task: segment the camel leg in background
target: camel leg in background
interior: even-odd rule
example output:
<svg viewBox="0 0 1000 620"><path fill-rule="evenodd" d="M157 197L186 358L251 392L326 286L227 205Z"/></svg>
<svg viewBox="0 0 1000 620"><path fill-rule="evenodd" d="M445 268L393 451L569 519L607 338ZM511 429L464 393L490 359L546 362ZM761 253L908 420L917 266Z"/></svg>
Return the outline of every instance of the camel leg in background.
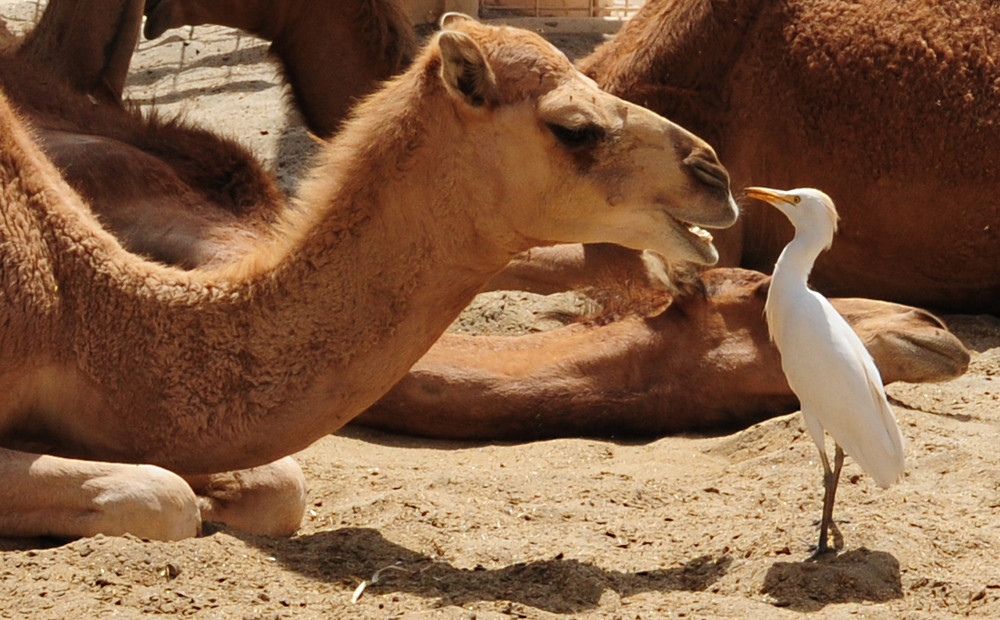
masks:
<svg viewBox="0 0 1000 620"><path fill-rule="evenodd" d="M417 51L417 37L413 26L397 0L282 0L148 0L146 8L147 18L144 34L149 40L160 36L165 30L186 25L213 24L237 28L271 42L271 51L279 59L298 108L310 130L320 137L327 138L333 135L355 101L374 90L379 83L402 71L411 61Z"/></svg>
<svg viewBox="0 0 1000 620"><path fill-rule="evenodd" d="M51 0L35 29L26 38L20 54L40 66L45 65L55 69L72 86L81 91L111 102L120 101L134 50L137 44L144 3L140 0Z"/></svg>
<svg viewBox="0 0 1000 620"><path fill-rule="evenodd" d="M652 436L689 431L730 430L796 410L798 404L781 371L779 355L769 338L762 311L770 278L757 272L735 269L714 269L703 274L705 293L679 298L657 317L632 316L603 325L577 324L547 332L517 337L500 337L445 335L386 396L354 421L363 425L420 436L463 439L529 439L558 436ZM873 355L885 381L942 381L962 374L969 364L969 352L933 315L914 308L886 302L860 299L833 299L834 305L845 315Z"/></svg>

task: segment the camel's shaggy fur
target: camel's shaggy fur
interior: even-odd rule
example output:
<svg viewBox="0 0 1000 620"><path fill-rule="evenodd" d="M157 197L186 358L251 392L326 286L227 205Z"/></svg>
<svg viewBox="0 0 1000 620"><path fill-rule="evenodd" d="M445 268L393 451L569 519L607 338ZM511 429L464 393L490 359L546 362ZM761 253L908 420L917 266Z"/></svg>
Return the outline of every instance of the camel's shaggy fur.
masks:
<svg viewBox="0 0 1000 620"><path fill-rule="evenodd" d="M840 205L842 229L834 249L818 261L812 280L825 293L858 295L968 312L1000 312L1000 175L1000 67L993 57L1000 44L1000 5L986 0L864 0L852 3L829 0L764 1L651 0L615 37L581 62L581 68L609 91L655 110L700 133L717 147L737 186L820 187ZM774 211L748 204L740 235L719 237L724 261L769 271L791 230Z"/></svg>

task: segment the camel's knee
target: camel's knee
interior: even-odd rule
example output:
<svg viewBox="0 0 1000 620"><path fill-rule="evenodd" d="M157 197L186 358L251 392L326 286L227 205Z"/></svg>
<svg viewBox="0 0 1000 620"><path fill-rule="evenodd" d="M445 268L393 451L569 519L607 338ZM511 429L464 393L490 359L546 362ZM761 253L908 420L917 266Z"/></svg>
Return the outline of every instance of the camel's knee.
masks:
<svg viewBox="0 0 1000 620"><path fill-rule="evenodd" d="M964 374L970 362L970 353L958 338L943 328L926 327L922 329L912 330L901 330L891 329L877 335L866 345L876 362L885 383L890 383L898 380L910 382L932 382L945 381Z"/></svg>
<svg viewBox="0 0 1000 620"><path fill-rule="evenodd" d="M278 536L293 535L298 529L305 511L306 487L304 474L298 464L289 456L269 464L245 470L188 478L198 496L203 520L207 522L218 522L239 530L251 533Z"/></svg>
<svg viewBox="0 0 1000 620"><path fill-rule="evenodd" d="M164 540L176 540L196 536L200 533L201 520L197 499L191 487L178 475L159 467L148 465L136 465L89 480L82 487L93 494L92 509L84 519L82 535L94 535L98 533L110 535L132 534L141 538Z"/></svg>
<svg viewBox="0 0 1000 620"><path fill-rule="evenodd" d="M961 375L966 371L970 362L970 353L958 338L949 332L941 322L931 314L919 309L908 309L885 317L876 323L865 343L876 362L885 383L896 381L919 382L945 381Z"/></svg>

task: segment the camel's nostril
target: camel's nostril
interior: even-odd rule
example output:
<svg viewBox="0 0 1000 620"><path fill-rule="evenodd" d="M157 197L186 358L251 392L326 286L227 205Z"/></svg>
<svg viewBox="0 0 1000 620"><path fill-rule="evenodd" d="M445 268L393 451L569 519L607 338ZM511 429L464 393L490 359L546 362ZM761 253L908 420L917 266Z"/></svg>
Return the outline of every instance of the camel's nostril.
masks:
<svg viewBox="0 0 1000 620"><path fill-rule="evenodd" d="M684 160L684 163L692 169L696 177L704 184L726 190L728 190L730 182L728 173L722 165L714 158L709 159L700 153L693 153Z"/></svg>

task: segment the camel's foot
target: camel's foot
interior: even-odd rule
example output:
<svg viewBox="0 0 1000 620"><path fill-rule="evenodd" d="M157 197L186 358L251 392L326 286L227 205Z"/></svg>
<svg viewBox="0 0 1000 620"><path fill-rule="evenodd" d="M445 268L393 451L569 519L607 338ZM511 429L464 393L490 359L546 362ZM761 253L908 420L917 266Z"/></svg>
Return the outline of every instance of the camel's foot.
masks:
<svg viewBox="0 0 1000 620"><path fill-rule="evenodd" d="M203 522L218 522L237 530L260 535L285 536L294 534L298 529L305 511L306 487L304 475L298 464L289 456L272 463L249 469L209 475L186 477L197 496Z"/></svg>
<svg viewBox="0 0 1000 620"><path fill-rule="evenodd" d="M156 466L86 461L0 449L0 521L0 536L77 538L99 534L116 535L131 534L144 539L176 540L199 535L203 521L219 522L229 527L250 533L269 535L290 535L298 529L305 509L305 482L303 473L295 461L287 457L266 465L245 470L190 477L187 481L174 473Z"/></svg>
<svg viewBox="0 0 1000 620"><path fill-rule="evenodd" d="M950 333L940 319L921 309L888 302L856 298L830 299L836 309L844 316L862 340L874 359L885 384L900 380L910 382L932 382L949 380L961 375L967 370L971 357L969 352L957 337Z"/></svg>
<svg viewBox="0 0 1000 620"><path fill-rule="evenodd" d="M94 494L93 503L98 510L83 517L80 522L86 526L80 535L89 536L98 534L113 535L132 534L140 538L163 540L177 540L199 535L201 530L201 520L197 500L189 486L179 476L165 469L150 465L121 465L121 469L87 481L82 488Z"/></svg>
<svg viewBox="0 0 1000 620"><path fill-rule="evenodd" d="M0 536L49 536L63 538L75 538L99 534L112 535L132 534L145 539L175 540L199 535L201 524L197 498L187 483L177 475L160 467L86 461L0 449L0 477L5 481L0 487Z"/></svg>

